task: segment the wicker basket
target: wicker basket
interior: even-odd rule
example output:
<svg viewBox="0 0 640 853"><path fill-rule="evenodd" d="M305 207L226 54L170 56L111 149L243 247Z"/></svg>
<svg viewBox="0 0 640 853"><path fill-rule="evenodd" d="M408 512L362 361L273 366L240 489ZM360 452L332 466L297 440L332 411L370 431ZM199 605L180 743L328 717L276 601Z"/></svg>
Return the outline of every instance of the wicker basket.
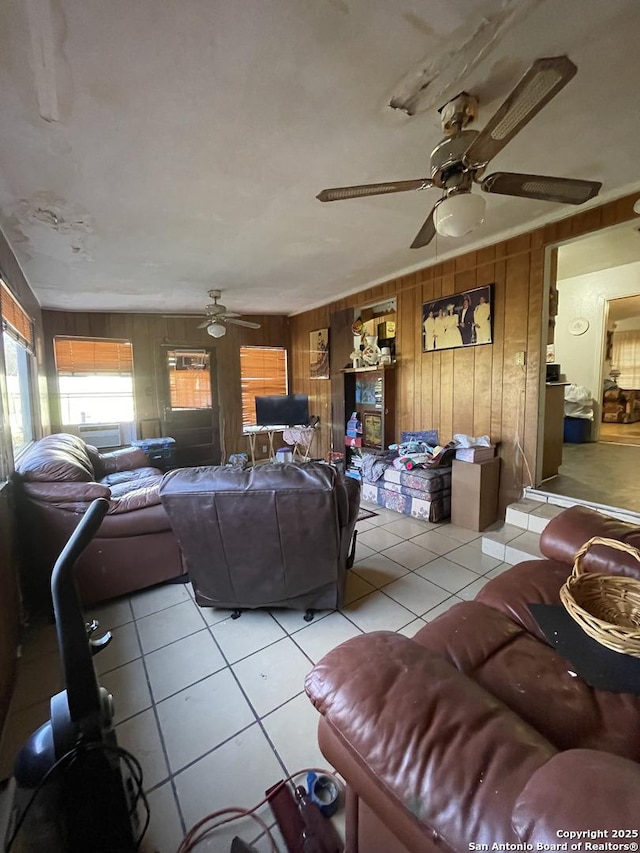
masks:
<svg viewBox="0 0 640 853"><path fill-rule="evenodd" d="M581 564L583 557L592 546L600 544L630 554L640 563L640 551L617 540L595 537L585 543L576 553L572 573L560 590L560 598L567 611L589 636L611 650L640 658L640 581L633 578L583 571Z"/></svg>

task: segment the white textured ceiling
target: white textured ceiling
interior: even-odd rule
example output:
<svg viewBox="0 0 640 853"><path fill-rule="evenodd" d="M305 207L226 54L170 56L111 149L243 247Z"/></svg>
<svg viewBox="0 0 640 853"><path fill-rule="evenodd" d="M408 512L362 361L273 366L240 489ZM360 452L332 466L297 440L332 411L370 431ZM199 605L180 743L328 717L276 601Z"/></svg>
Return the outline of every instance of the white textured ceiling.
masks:
<svg viewBox="0 0 640 853"><path fill-rule="evenodd" d="M479 96L481 128L536 57L566 54L578 65L578 75L494 160L489 170L527 171L603 181L600 201L640 187L639 146L640 5L634 0L190 0L6 0L0 6L0 223L43 307L81 310L200 311L209 288L221 288L225 305L251 313L296 313L402 272L571 212L571 207L537 201L488 195L486 222L465 240L441 238L420 251L408 247L437 197L437 190L321 204L315 194L326 186L415 178L428 174L429 153L441 137L437 107L463 89ZM417 112L411 117L388 106L391 99L424 84Z"/></svg>

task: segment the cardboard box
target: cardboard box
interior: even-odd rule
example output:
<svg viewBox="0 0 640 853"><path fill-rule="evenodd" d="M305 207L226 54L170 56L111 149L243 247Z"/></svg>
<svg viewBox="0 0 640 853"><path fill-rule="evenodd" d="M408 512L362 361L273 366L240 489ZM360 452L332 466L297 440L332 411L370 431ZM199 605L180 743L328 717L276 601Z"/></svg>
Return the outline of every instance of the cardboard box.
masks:
<svg viewBox="0 0 640 853"><path fill-rule="evenodd" d="M480 462L466 462L457 459L453 460L452 473L451 522L461 527L475 531L482 531L497 520L500 466L500 457Z"/></svg>
<svg viewBox="0 0 640 853"><path fill-rule="evenodd" d="M471 462L481 462L495 457L496 449L496 445L490 445L489 447L481 446L466 448L460 448L456 450L455 458L462 461Z"/></svg>

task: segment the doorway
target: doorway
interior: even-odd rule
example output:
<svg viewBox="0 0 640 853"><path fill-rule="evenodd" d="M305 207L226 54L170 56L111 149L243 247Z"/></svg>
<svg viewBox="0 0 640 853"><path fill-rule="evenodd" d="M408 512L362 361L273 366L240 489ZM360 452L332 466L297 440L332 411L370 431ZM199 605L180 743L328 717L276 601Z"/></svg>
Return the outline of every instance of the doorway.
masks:
<svg viewBox="0 0 640 853"><path fill-rule="evenodd" d="M603 396L602 415L598 438L599 442L640 446L640 295L635 294L608 300L605 310L607 318L605 356L603 367Z"/></svg>
<svg viewBox="0 0 640 853"><path fill-rule="evenodd" d="M612 359L615 336L629 324L636 325L640 338L640 237L636 222L630 222L557 247L557 267L556 282L558 301L553 340L549 348L550 361L557 366L561 379L574 389L585 389L591 402L593 419L588 422L569 421L557 475L543 482L539 488L543 491L601 505L640 512L640 485L636 485L635 471L640 460L640 364L637 405L634 390L618 388L615 363ZM631 395L621 395L620 390L631 391ZM584 428L576 432L574 428L576 424Z"/></svg>
<svg viewBox="0 0 640 853"><path fill-rule="evenodd" d="M207 348L194 348L168 345L162 347L161 356L164 380L163 435L174 437L176 444L176 465L180 467L220 463L221 454L220 447L219 412L216 376L215 350Z"/></svg>

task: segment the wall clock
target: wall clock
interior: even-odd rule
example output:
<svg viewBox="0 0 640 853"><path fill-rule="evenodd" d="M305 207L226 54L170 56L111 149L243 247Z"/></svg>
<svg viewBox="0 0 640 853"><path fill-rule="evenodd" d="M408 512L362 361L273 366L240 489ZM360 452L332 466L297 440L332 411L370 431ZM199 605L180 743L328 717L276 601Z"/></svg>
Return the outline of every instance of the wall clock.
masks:
<svg viewBox="0 0 640 853"><path fill-rule="evenodd" d="M588 330L590 325L588 320L585 318L574 318L569 324L568 328L570 333L577 336L584 334Z"/></svg>

